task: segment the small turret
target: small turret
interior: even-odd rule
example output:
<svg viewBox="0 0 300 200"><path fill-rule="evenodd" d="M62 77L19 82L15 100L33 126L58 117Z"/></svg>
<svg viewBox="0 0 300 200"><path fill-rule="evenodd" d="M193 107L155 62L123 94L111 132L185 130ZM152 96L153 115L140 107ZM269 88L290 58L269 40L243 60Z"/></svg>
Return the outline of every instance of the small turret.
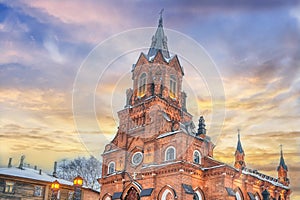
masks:
<svg viewBox="0 0 300 200"><path fill-rule="evenodd" d="M235 162L234 167L238 169L244 169L242 168L246 167L246 165L244 160L245 154L243 149L242 146L240 139L240 131L238 128L238 138L237 147L235 153Z"/></svg>
<svg viewBox="0 0 300 200"><path fill-rule="evenodd" d="M281 149L280 154L280 160L278 168L277 166L278 178L279 182L283 183L285 185L289 185L289 179L287 177L288 168L286 164L285 163L283 156L282 145L280 145Z"/></svg>
<svg viewBox="0 0 300 200"><path fill-rule="evenodd" d="M198 131L196 135L198 136L202 134L206 135L204 134L206 134L205 121L203 116L202 116L199 118Z"/></svg>

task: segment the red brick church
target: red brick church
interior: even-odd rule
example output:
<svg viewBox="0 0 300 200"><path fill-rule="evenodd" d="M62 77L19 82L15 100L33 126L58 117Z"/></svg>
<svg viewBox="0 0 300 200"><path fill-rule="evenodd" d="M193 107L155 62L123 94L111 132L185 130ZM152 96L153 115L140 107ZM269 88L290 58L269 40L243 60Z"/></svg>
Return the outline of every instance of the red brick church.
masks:
<svg viewBox="0 0 300 200"><path fill-rule="evenodd" d="M176 55L169 55L166 36L164 33L162 16L160 16L158 27L152 39L151 46L147 54L141 53L132 70L133 88L126 91L127 98L125 108L118 112L119 126L116 136L105 148L103 155L102 178L98 179L101 185L100 200L120 199L125 200L153 199L162 200L171 200L175 199L186 200L222 200L226 199L249 200L261 200L265 199L288 200L290 195L289 180L286 175L288 170L281 150L280 162L277 169L278 177L276 178L263 174L258 171L247 168L244 160L245 154L238 133L238 137L234 167L213 159L214 145L206 131L204 117L200 117L198 127L194 125L191 114L186 109L186 94L182 91L183 69Z"/></svg>

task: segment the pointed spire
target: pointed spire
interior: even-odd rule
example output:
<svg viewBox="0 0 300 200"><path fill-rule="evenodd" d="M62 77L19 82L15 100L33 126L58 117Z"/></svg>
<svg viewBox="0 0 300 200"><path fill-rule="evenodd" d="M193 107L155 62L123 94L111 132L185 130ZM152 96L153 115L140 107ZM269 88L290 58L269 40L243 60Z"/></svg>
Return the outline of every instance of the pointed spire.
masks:
<svg viewBox="0 0 300 200"><path fill-rule="evenodd" d="M238 129L238 138L237 147L235 153L235 162L234 167L238 169L244 169L242 168L246 167L245 160L244 161L245 154L241 144L240 137L240 129Z"/></svg>
<svg viewBox="0 0 300 200"><path fill-rule="evenodd" d="M245 152L244 151L242 147L242 145L240 139L240 129L238 129L238 137L237 150L238 151L241 153Z"/></svg>
<svg viewBox="0 0 300 200"><path fill-rule="evenodd" d="M286 165L283 157L282 144L280 146L281 150L280 155L280 160L279 165L277 169L277 172L281 166L284 170L288 171L288 169L287 165Z"/></svg>
<svg viewBox="0 0 300 200"><path fill-rule="evenodd" d="M164 10L163 8L159 13L160 15L158 27L155 34L152 38L152 43L147 55L149 59L157 54L158 51L162 51L161 52L165 58L170 58L170 57L167 45L167 38L164 33L163 26L163 21L162 14Z"/></svg>

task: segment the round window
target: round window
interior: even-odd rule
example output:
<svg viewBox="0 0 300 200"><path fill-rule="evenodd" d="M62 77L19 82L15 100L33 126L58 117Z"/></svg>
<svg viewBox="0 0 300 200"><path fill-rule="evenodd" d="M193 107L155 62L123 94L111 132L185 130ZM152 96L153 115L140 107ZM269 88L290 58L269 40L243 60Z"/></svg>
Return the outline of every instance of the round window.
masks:
<svg viewBox="0 0 300 200"><path fill-rule="evenodd" d="M132 164L134 165L138 165L142 162L143 158L143 154L141 152L137 152L133 154L132 159Z"/></svg>

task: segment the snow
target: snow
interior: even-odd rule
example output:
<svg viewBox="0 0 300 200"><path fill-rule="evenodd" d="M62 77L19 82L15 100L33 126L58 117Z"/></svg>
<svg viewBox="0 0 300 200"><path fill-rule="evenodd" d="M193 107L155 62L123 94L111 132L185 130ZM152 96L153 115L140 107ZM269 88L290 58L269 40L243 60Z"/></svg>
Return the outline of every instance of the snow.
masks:
<svg viewBox="0 0 300 200"><path fill-rule="evenodd" d="M73 184L72 182L62 179L56 178L43 172L40 174L39 175L39 170L35 170L30 168L25 168L21 169L13 167L9 168L0 168L0 175L4 175L18 177L22 178L35 180L47 182L51 183L56 180L61 184L66 185L72 186Z"/></svg>
<svg viewBox="0 0 300 200"><path fill-rule="evenodd" d="M202 170L206 170L218 168L226 166L225 164L221 164L223 165L219 165L206 168L201 168Z"/></svg>
<svg viewBox="0 0 300 200"><path fill-rule="evenodd" d="M157 139L159 139L167 136L172 135L176 133L181 132L181 130L176 130L178 131L168 132L164 133L158 136Z"/></svg>
<svg viewBox="0 0 300 200"><path fill-rule="evenodd" d="M242 173L248 175L250 175L259 179L263 181L266 181L276 186L277 186L281 187L285 189L289 189L289 187L284 185L281 183L279 183L277 179L264 174L262 174L258 172L255 169L255 172L251 171L248 169L243 169Z"/></svg>
<svg viewBox="0 0 300 200"><path fill-rule="evenodd" d="M168 162L160 164L151 164L143 166L142 168L158 167L160 167L165 166L178 163L181 163L183 161L175 161L173 162Z"/></svg>

